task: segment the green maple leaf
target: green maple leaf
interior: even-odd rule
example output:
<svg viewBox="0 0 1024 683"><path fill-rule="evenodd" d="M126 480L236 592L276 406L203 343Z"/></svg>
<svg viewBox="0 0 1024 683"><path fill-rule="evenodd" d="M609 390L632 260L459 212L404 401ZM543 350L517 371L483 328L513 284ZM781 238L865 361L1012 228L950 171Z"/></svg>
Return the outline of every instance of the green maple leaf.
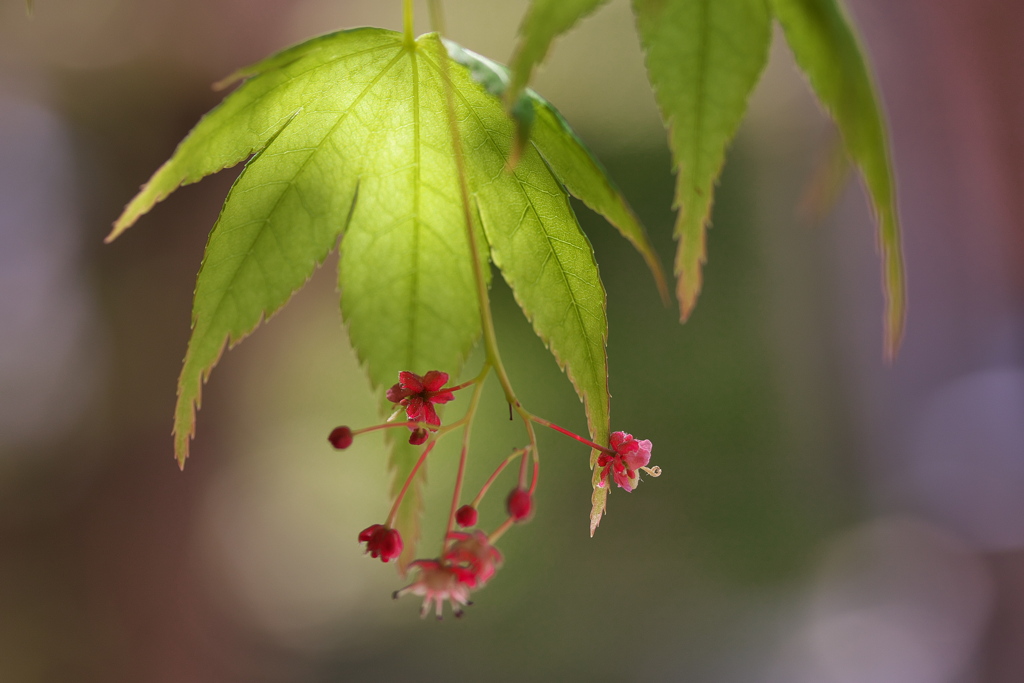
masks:
<svg viewBox="0 0 1024 683"><path fill-rule="evenodd" d="M819 99L832 115L843 137L848 155L860 168L879 223L878 237L883 258L883 282L887 298L885 348L887 359L894 359L902 339L905 319L905 279L900 232L887 135L869 72L850 25L835 0L771 0L770 4L784 31L797 63L806 74Z"/></svg>
<svg viewBox="0 0 1024 683"><path fill-rule="evenodd" d="M365 28L329 34L292 47L232 76L245 81L201 121L129 204L108 239L113 239L177 188L251 157L229 193L208 243L196 286L191 336L179 382L174 432L176 457L185 464L202 387L226 345L234 345L287 302L340 240L339 280L342 312L352 343L379 392L395 381L399 371L447 370L454 376L482 330L446 102L446 88L451 88L466 167L481 261L494 260L516 298L585 401L592 438L607 444L608 420L605 296L591 247L572 212L563 182L649 251L641 230L619 194L583 169L584 182L560 179L561 152L575 144L571 131L553 129L547 142L537 141L525 147L514 170L507 165L516 130L499 101L454 61L449 69L441 62L450 58L435 34L408 41L393 31ZM420 500L416 482L400 510L398 527L407 541L403 561L413 557ZM420 451L397 439L390 460L397 492Z"/></svg>
<svg viewBox="0 0 1024 683"><path fill-rule="evenodd" d="M692 311L702 284L701 268L706 258L706 228L711 216L714 188L724 163L726 149L742 119L748 99L766 63L771 36L770 19L764 0L697 0L678 2L659 0L634 0L638 29L645 54L649 78L670 133L670 145L677 169L675 204L679 209L674 233L679 243L675 265L681 318L686 319Z"/></svg>
<svg viewBox="0 0 1024 683"><path fill-rule="evenodd" d="M773 16L781 24L798 63L807 76L818 98L833 116L843 136L847 153L860 168L877 216L883 263L883 283L887 299L885 355L892 359L901 341L905 314L905 288L899 224L885 129L867 68L853 32L836 0L632 0L649 77L667 128L677 174L675 204L679 211L674 232L679 243L675 268L681 319L686 319L692 311L702 285L702 266L706 259L706 231L711 215L714 187L720 175L727 148L745 112L748 98L766 62ZM602 3L595 0L533 0L514 55L512 81L518 88L524 86L537 63L543 59L552 40Z"/></svg>

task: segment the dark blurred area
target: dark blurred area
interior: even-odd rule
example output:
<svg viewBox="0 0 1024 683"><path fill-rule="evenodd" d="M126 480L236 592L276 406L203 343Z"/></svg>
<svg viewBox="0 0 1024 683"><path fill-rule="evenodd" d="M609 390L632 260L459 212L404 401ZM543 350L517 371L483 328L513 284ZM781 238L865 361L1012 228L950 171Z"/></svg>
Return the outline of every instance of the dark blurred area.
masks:
<svg viewBox="0 0 1024 683"><path fill-rule="evenodd" d="M191 459L183 473L173 463L170 430L177 374L187 341L192 288L208 232L237 169L182 189L111 246L101 244L115 216L201 115L220 100L209 85L243 65L311 35L353 25L401 26L399 0L38 0L30 21L20 0L0 3L0 681L178 681L543 680L810 683L1013 683L1024 680L1024 60L1024 4L995 0L847 0L875 68L891 129L909 273L910 311L904 348L891 368L882 363L882 296L872 220L859 182L851 176L820 209L836 132L819 111L780 40L725 170L715 207L704 293L690 323L662 307L642 261L610 227L580 207L608 292L613 427L652 440L662 474L628 495L616 490L596 538L587 537L590 481L585 450L553 434L542 434L543 469L535 519L501 539L505 565L462 620L420 621L416 599L389 600L405 580L363 554L355 535L387 512L383 441L366 438L341 455L325 442L332 426L375 423L374 396L345 339L330 260L286 309L223 359L206 388ZM615 1L558 42L537 83L595 149L645 222L667 265L673 252L670 161L625 2ZM581 431L586 422L575 394L497 277L493 294L500 344L519 397L536 413ZM451 0L445 4L451 36L476 51L507 61L526 1ZM475 433L471 491L523 436L491 385ZM445 518L456 452L441 450L430 462L426 545ZM418 5L418 30L428 30L425 6Z"/></svg>

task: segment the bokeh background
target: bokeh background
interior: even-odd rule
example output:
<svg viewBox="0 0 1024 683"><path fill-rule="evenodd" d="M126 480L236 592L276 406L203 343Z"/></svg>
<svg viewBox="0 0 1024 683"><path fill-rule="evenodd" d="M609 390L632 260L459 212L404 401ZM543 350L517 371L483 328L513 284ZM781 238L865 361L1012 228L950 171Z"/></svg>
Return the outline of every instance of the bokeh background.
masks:
<svg viewBox="0 0 1024 683"><path fill-rule="evenodd" d="M404 579L362 554L355 535L386 513L383 440L363 437L347 453L334 453L324 439L334 425L374 423L373 395L348 346L338 309L331 260L283 312L222 360L206 390L192 457L183 473L173 464L170 428L176 378L187 339L192 288L208 230L237 169L179 191L112 246L101 242L120 209L200 116L220 99L208 86L236 68L311 35L360 24L400 28L399 0L38 0L32 21L20 0L0 2L0 680L139 682L435 680L670 681L796 683L1009 683L1024 680L1024 123L1024 5L1004 0L848 0L875 68L891 126L909 272L910 312L904 349L892 368L882 363L882 299L871 217L856 176L834 183L836 132L816 106L780 39L725 169L715 209L704 294L689 324L661 305L639 257L603 222L581 209L608 288L614 426L651 440L664 475L629 495L616 491L597 537L588 538L589 482L585 450L555 434L542 434L543 469L535 519L502 539L505 565L462 620L419 621L417 599L389 600ZM536 82L602 158L671 263L671 165L625 1L616 0L559 42ZM534 412L584 430L581 404L498 280L492 292L502 348L519 395ZM449 35L471 48L505 62L526 3L521 0L448 0ZM475 437L471 491L521 438L495 391L487 394ZM433 548L452 480L454 452L441 450L430 463L426 544ZM429 29L420 4L417 29Z"/></svg>

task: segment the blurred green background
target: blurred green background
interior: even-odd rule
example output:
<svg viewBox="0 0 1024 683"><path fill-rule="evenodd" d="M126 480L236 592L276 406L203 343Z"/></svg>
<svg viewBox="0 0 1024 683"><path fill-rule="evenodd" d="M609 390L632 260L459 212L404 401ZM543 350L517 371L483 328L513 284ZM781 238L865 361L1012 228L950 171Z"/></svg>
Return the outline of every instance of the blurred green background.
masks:
<svg viewBox="0 0 1024 683"><path fill-rule="evenodd" d="M911 305L907 342L895 368L882 363L882 299L871 217L855 177L835 189L835 207L821 209L836 133L816 107L780 39L728 160L716 200L704 294L687 325L661 303L640 257L603 221L577 205L608 290L613 427L651 440L664 476L610 497L608 514L593 540L587 534L590 486L586 449L553 433L541 433L542 469L534 519L501 539L505 564L462 620L420 621L417 599L389 600L405 580L363 554L355 535L387 513L383 439L373 435L338 454L324 439L336 424L374 424L373 395L348 345L337 304L332 258L288 307L222 360L206 389L191 459L178 473L169 436L176 378L187 339L192 288L207 234L237 169L181 190L111 246L101 244L113 218L201 115L220 100L208 85L247 63L317 33L357 25L401 26L399 0L38 0L32 21L19 1L7 0L0 13L0 681L665 681L805 683L1024 681L1024 145L1017 126L1024 116L1024 7L997 1L851 0L889 112L906 235ZM647 226L667 267L674 252L671 165L626 2L614 1L560 41L535 82L595 150ZM582 406L498 277L492 293L501 350L520 397L531 411L578 431L586 430ZM507 61L526 1L450 0L445 5L451 38L494 59ZM522 436L492 380L477 422L467 491L474 491ZM430 460L424 555L439 541L458 454L448 447ZM500 519L500 494L481 513L485 527ZM417 30L429 29L420 3Z"/></svg>

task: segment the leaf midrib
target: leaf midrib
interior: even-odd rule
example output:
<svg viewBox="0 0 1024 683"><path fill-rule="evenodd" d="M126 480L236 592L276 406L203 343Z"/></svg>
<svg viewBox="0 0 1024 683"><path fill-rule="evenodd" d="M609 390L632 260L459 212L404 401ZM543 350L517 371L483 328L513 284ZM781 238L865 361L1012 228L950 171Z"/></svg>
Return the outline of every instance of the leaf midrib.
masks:
<svg viewBox="0 0 1024 683"><path fill-rule="evenodd" d="M593 353L591 336L580 312L581 307L565 274L566 269L551 242L551 237L544 228L544 224L529 195L523 188L526 184L519 176L517 170L512 170L511 174L516 181L521 193L536 217L547 242L550 255L554 257L559 266L559 273L563 280L571 302L577 323L587 342L585 346L587 352L588 368L592 368L595 362ZM501 156L501 149L493 137L490 130L484 123L475 109L455 85L447 78L440 67L428 55L426 59L453 91L462 101L484 132L493 149ZM556 184L560 184L554 177Z"/></svg>
<svg viewBox="0 0 1024 683"><path fill-rule="evenodd" d="M422 259L420 245L421 239L420 202L422 189L420 185L421 175L421 129L419 93L419 77L417 56L418 44L414 44L408 51L410 56L413 92L412 104L413 118L413 144L414 156L413 167L414 181L413 204L413 253ZM405 368L414 368L414 361L416 357L416 334L411 332L408 336L407 356ZM420 268L414 268L408 301L412 302L419 289L419 278ZM409 314L409 329L414 332L417 328L418 306L411 304Z"/></svg>
<svg viewBox="0 0 1024 683"><path fill-rule="evenodd" d="M701 0L699 7L700 16L699 23L697 76L695 80L695 95L697 104L694 125L692 130L693 156L693 176L697 178L701 168L700 160L701 154L700 140L703 135L704 115L704 99L706 92L706 86L705 71L708 60L708 42L709 4L711 0ZM694 181L692 177L690 184L695 193ZM685 207L685 211L690 212L692 207Z"/></svg>

